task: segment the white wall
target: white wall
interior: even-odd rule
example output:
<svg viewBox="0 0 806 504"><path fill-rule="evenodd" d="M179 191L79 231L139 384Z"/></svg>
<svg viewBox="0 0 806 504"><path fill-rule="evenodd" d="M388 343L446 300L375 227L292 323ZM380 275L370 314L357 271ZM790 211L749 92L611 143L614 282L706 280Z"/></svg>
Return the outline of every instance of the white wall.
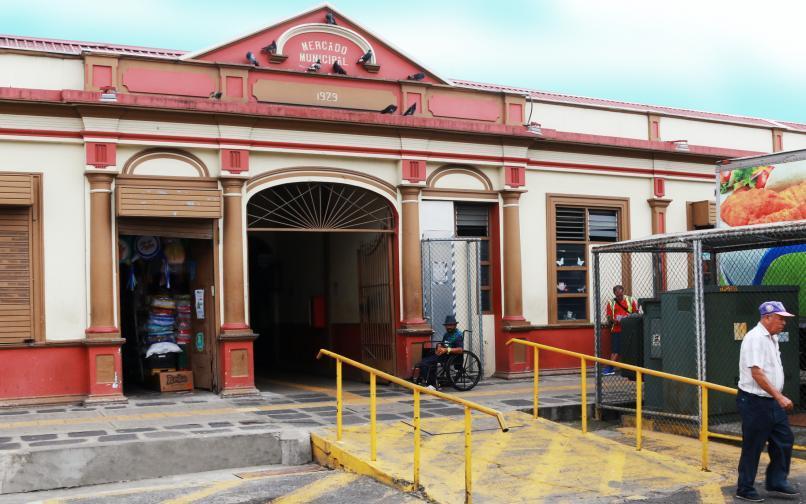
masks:
<svg viewBox="0 0 806 504"><path fill-rule="evenodd" d="M20 142L0 142L0 171L42 173L43 189L42 213L44 228L43 236L44 266L45 333L47 341L83 339L87 325L87 283L86 256L84 151L82 145L54 144Z"/></svg>
<svg viewBox="0 0 806 504"><path fill-rule="evenodd" d="M784 150L791 150L806 149L806 132L801 133L787 132L783 132L783 144Z"/></svg>
<svg viewBox="0 0 806 504"><path fill-rule="evenodd" d="M0 87L12 87L56 90L69 89L84 90L84 64L82 59L74 59L5 53L0 55Z"/></svg>
<svg viewBox="0 0 806 504"><path fill-rule="evenodd" d="M685 139L689 144L737 149L762 152L772 152L772 134L770 129L743 126L669 117L662 117L660 125L660 129L662 140L669 141Z"/></svg>
<svg viewBox="0 0 806 504"><path fill-rule="evenodd" d="M532 104L531 118L527 109L526 117L546 128L555 129L560 131L622 137L647 140L649 135L648 124L648 118L646 114L609 111L589 108L541 103Z"/></svg>
<svg viewBox="0 0 806 504"><path fill-rule="evenodd" d="M454 202L450 201L423 200L419 205L420 214L420 231L422 236L426 238L441 237L452 237L455 229Z"/></svg>

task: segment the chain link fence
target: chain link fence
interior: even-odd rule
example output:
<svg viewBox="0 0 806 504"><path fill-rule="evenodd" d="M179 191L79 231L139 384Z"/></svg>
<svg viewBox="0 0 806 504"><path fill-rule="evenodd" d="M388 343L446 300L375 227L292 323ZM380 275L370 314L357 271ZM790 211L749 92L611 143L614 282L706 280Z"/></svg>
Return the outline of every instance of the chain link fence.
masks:
<svg viewBox="0 0 806 504"><path fill-rule="evenodd" d="M481 240L469 238L428 238L422 240L423 292L424 316L435 330L435 339L441 339L441 328L446 316L451 315L455 316L460 330L465 331L464 348L476 354L483 364L484 358L483 331L480 282L481 268Z"/></svg>
<svg viewBox="0 0 806 504"><path fill-rule="evenodd" d="M767 300L781 300L790 312L801 314L806 304L806 222L785 225L758 226L750 230L715 230L613 244L594 248L594 311L597 355L609 359L616 349L621 362L737 388L739 376L739 353L742 339L759 321L758 305ZM644 376L643 412L647 429L697 436L701 419L699 387L650 376ZM804 330L805 317L799 316L790 321L779 337L785 380L784 394L792 399L796 408L791 424L806 426L806 383L801 377L806 369ZM609 369L596 366L596 403L598 408L628 415L635 413L636 390L634 373L624 371L611 374ZM716 433L741 435L741 425L734 396L712 391L709 395L709 430ZM640 308L636 313L626 313L623 307L614 311L623 317L616 325L608 316L608 303L612 314L615 304L613 290L615 285L623 285L626 295L636 300Z"/></svg>

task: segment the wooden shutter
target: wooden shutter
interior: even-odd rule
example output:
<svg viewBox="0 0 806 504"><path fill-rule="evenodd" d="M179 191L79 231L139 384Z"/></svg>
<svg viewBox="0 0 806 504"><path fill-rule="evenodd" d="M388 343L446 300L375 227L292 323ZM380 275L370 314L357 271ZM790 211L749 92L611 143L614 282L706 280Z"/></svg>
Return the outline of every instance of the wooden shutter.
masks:
<svg viewBox="0 0 806 504"><path fill-rule="evenodd" d="M141 235L191 239L214 239L214 220L209 219L155 218L119 217L117 221L118 235L130 235L137 236Z"/></svg>
<svg viewBox="0 0 806 504"><path fill-rule="evenodd" d="M34 292L32 267L34 263L33 250L33 227L31 207L0 207L0 343L12 343L35 339Z"/></svg>
<svg viewBox="0 0 806 504"><path fill-rule="evenodd" d="M216 219L222 217L222 196L216 181L205 180L161 180L157 177L120 177L116 182L116 195L117 215L121 217L201 218L208 219Z"/></svg>

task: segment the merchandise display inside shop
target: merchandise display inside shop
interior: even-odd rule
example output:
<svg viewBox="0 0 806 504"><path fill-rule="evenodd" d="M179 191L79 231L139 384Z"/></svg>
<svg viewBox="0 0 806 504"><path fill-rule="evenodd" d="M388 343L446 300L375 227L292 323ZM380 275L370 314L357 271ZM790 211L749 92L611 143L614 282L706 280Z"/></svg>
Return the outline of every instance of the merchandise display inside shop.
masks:
<svg viewBox="0 0 806 504"><path fill-rule="evenodd" d="M207 320L204 281L208 274L204 269L207 261L199 260L212 248L211 241L149 236L134 236L120 235L119 240L119 272L122 336L126 341L123 350L124 382L127 394L139 387L165 392L188 391L194 389L194 361L204 360L207 343Z"/></svg>

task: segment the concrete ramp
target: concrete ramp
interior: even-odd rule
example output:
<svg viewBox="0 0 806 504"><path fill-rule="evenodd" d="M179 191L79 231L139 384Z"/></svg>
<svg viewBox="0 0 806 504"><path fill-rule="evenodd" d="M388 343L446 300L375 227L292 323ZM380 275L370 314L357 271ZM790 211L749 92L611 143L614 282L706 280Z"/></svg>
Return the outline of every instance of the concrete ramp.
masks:
<svg viewBox="0 0 806 504"><path fill-rule="evenodd" d="M592 433L582 434L580 430L543 419L533 420L529 414L515 412L506 415L512 429L507 433L499 432L493 420L475 414L472 439L473 499L474 503L595 502L609 502L638 499L674 493L686 488L709 487L722 484L724 477L718 473L704 472L689 460L682 461L672 456L645 450L639 452L629 445ZM342 441L335 442L335 430L318 431L312 435L314 457L320 464L371 476L385 483L403 489L412 487L413 429L406 422L379 423L377 462L369 462L369 425L345 427ZM426 497L440 503L459 503L464 501L464 463L463 418L422 418L421 487Z"/></svg>

